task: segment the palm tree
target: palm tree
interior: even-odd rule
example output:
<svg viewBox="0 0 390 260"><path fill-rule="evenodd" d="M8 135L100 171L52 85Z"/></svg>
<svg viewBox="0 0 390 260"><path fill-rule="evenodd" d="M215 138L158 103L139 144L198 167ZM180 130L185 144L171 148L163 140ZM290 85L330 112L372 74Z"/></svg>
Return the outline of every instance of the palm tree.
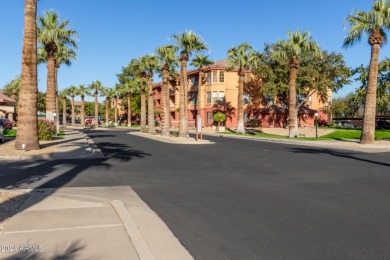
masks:
<svg viewBox="0 0 390 260"><path fill-rule="evenodd" d="M162 77L162 81L161 102L162 107L161 116L161 133L164 137L170 134L169 127L170 129L170 116L169 87L168 83L169 75L169 71L173 69L178 65L178 57L174 54L178 51L178 47L173 45L166 45L156 49L156 52L160 60L160 65L161 63L160 69Z"/></svg>
<svg viewBox="0 0 390 260"><path fill-rule="evenodd" d="M94 95L94 110L95 114L94 117L93 124L95 124L95 127L98 127L99 120L98 103L98 97L99 91L101 91L104 87L100 81L98 80L97 80L88 85L89 92L90 90Z"/></svg>
<svg viewBox="0 0 390 260"><path fill-rule="evenodd" d="M243 102L244 84L245 71L257 66L256 60L257 56L255 55L252 47L247 43L245 42L237 47L233 47L227 51L228 56L227 59L228 64L227 65L226 70L230 71L236 68L238 69L238 74L239 78L238 83L238 96L237 119L237 127L236 134L245 134L244 121L244 111L243 106L244 106Z"/></svg>
<svg viewBox="0 0 390 260"><path fill-rule="evenodd" d="M143 69L145 73L147 81L148 99L148 118L149 134L156 134L155 125L154 105L153 92L153 72L157 69L158 65L158 60L157 56L151 55L145 55L141 57L140 62L141 66Z"/></svg>
<svg viewBox="0 0 390 260"><path fill-rule="evenodd" d="M106 123L107 128L109 125L109 104L111 100L115 93L114 92L111 88L109 88L105 87L101 89L101 96L104 97L102 96L106 97L105 103Z"/></svg>
<svg viewBox="0 0 390 260"><path fill-rule="evenodd" d="M274 47L274 54L276 58L287 59L289 60L290 75L289 82L289 138L294 138L298 136L297 108L296 83L297 71L300 66L299 59L303 57L321 57L322 55L320 48L313 40L309 32L305 31L298 31L294 32L287 32L288 37L287 41L282 40L276 43Z"/></svg>
<svg viewBox="0 0 390 260"><path fill-rule="evenodd" d="M62 89L64 90L60 91L59 96L62 100L62 109L63 127L66 128L66 102L68 90L66 89Z"/></svg>
<svg viewBox="0 0 390 260"><path fill-rule="evenodd" d="M84 127L85 125L85 111L84 100L86 95L90 95L90 93L88 89L84 84L80 84L78 88L77 89L77 96L78 94L81 98L81 112L80 110L81 118L81 126Z"/></svg>
<svg viewBox="0 0 390 260"><path fill-rule="evenodd" d="M363 124L362 133L360 143L363 144L369 144L374 142L375 130L376 101L376 97L378 74L378 60L381 46L387 43L387 35L385 31L390 29L390 1L386 0L373 1L373 7L369 12L357 11L347 17L346 22L348 22L350 26L347 36L344 41L343 47L349 47L360 41L364 33L365 34L369 34L369 40L368 42L371 46L371 56L370 60L366 99L365 104Z"/></svg>
<svg viewBox="0 0 390 260"><path fill-rule="evenodd" d="M22 76L20 88L18 107L18 129L15 144L15 149L20 150L39 150L37 112L37 97L38 93L37 80L37 43L36 22L37 0L25 0L24 10L25 14L23 47L22 60Z"/></svg>
<svg viewBox="0 0 390 260"><path fill-rule="evenodd" d="M68 29L69 22L68 20L60 22L58 14L53 11L45 11L45 16L39 16L38 19L37 34L38 32L38 41L42 46L46 53L47 68L48 72L47 77L46 106L46 116L56 112L56 93L57 95L56 86L57 88L56 79L56 60L55 58L59 50L60 46L69 46L77 48L77 45L75 40L78 36L77 32L73 30Z"/></svg>
<svg viewBox="0 0 390 260"><path fill-rule="evenodd" d="M77 94L78 90L75 86L72 85L66 89L67 91L67 96L68 94L71 98L71 125L74 126L75 126L75 108L74 99Z"/></svg>
<svg viewBox="0 0 390 260"><path fill-rule="evenodd" d="M203 92L203 76L202 78L203 72L203 67L208 66L214 63L211 59L208 58L208 56L201 53L202 54L197 54L193 59L191 63L191 65L198 68L198 75L199 73L198 80L198 87L197 108L197 114L201 116L201 120L203 123L204 113L204 108L201 112L202 107L204 107Z"/></svg>
<svg viewBox="0 0 390 260"><path fill-rule="evenodd" d="M118 85L119 93L127 98L127 117L128 127L131 127L132 112L131 109L131 99L133 94L139 93L139 91L141 87L141 82L139 79L135 79L133 80L129 80L122 84Z"/></svg>
<svg viewBox="0 0 390 260"><path fill-rule="evenodd" d="M172 39L175 40L180 52L180 69L181 73L180 86L180 101L179 108L180 118L179 137L187 137L188 133L188 120L187 101L188 103L187 94L188 90L187 81L187 63L191 54L197 52L208 50L207 46L201 38L200 36L191 31L187 31L176 35L172 35Z"/></svg>

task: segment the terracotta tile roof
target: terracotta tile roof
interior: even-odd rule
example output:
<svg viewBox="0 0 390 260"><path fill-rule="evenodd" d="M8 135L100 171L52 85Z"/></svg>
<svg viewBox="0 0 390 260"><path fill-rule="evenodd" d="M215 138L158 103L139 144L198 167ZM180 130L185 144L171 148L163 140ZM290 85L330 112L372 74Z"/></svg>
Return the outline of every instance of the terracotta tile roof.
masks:
<svg viewBox="0 0 390 260"><path fill-rule="evenodd" d="M0 103L3 103L7 105L11 105L12 106L17 104L16 100L8 96L3 93L3 90L0 89Z"/></svg>

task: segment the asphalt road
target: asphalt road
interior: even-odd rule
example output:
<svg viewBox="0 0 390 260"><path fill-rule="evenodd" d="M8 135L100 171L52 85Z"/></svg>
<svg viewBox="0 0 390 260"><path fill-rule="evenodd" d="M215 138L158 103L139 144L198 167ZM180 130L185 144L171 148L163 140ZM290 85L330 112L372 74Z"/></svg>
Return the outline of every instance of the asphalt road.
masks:
<svg viewBox="0 0 390 260"><path fill-rule="evenodd" d="M139 195L163 220L196 259L390 259L390 154L366 154L355 152L216 137L206 137L217 143L210 145L184 145L163 143L128 134L124 131L96 131L89 134L105 155L105 159L38 162L28 164L17 162L0 162L0 188L13 187L25 188L35 183L41 183L39 188L98 186L113 186L130 185ZM54 172L54 177L47 177Z"/></svg>

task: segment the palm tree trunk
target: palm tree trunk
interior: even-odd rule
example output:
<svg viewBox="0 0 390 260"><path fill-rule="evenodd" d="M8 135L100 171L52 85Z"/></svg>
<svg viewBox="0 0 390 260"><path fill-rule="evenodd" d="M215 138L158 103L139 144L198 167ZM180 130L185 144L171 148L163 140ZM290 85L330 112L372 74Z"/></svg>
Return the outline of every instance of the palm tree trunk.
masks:
<svg viewBox="0 0 390 260"><path fill-rule="evenodd" d="M162 81L161 102L162 107L161 120L161 135L165 136L169 136L170 132L169 131L169 99L167 99L167 91L169 95L168 82L168 78L167 71L166 67L164 67L162 73Z"/></svg>
<svg viewBox="0 0 390 260"><path fill-rule="evenodd" d="M62 114L63 120L63 126L65 129L67 125L66 124L66 97L63 97L63 110Z"/></svg>
<svg viewBox="0 0 390 260"><path fill-rule="evenodd" d="M197 106L197 116L198 114L201 118L202 125L203 123L203 113L202 109L204 106L204 102L202 98L203 98L202 85L203 87L202 80L202 73L201 68L199 68L198 89Z"/></svg>
<svg viewBox="0 0 390 260"><path fill-rule="evenodd" d="M106 105L105 103L106 107L105 111L106 113L106 125L108 128L109 124L109 101L107 97L106 99L106 103L105 101Z"/></svg>
<svg viewBox="0 0 390 260"><path fill-rule="evenodd" d="M153 92L152 76L149 76L148 79L148 118L149 134L156 134L155 125L154 107Z"/></svg>
<svg viewBox="0 0 390 260"><path fill-rule="evenodd" d="M56 90L55 94L55 98L56 118L55 116L56 120L55 122L56 126L56 134L60 133L59 132L59 124L60 126L59 119L60 115L59 114L59 107L58 90L58 82L57 78L58 74L58 68L59 67L55 66L55 88Z"/></svg>
<svg viewBox="0 0 390 260"><path fill-rule="evenodd" d="M81 127L85 127L85 111L84 100L84 96L82 96L81 99Z"/></svg>
<svg viewBox="0 0 390 260"><path fill-rule="evenodd" d="M46 117L50 119L51 120L54 118L50 117L50 113L55 113L56 111L55 101L56 99L56 90L55 71L56 69L54 56L50 55L48 55L47 62L47 82L46 103Z"/></svg>
<svg viewBox="0 0 390 260"><path fill-rule="evenodd" d="M141 132L145 133L147 132L146 123L146 103L145 92L145 88L143 87L141 87L141 123Z"/></svg>
<svg viewBox="0 0 390 260"><path fill-rule="evenodd" d="M187 67L187 62L184 58L181 61L181 75L180 90L179 111L180 118L179 125L179 137L187 137L188 133L188 120L187 101L187 89L188 91L187 82L187 77L186 73Z"/></svg>
<svg viewBox="0 0 390 260"><path fill-rule="evenodd" d="M37 0L25 0L25 12L24 35L22 61L22 76L20 88L18 107L18 129L15 144L15 149L20 150L39 150L37 112L37 99L38 95L37 78L37 48L36 50L37 43L36 22Z"/></svg>
<svg viewBox="0 0 390 260"><path fill-rule="evenodd" d="M360 144L370 144L374 143L375 135L375 127L376 105L377 79L378 77L378 62L380 50L380 44L372 44L371 49L371 56L369 68L368 83L366 97L364 113L363 124L361 137Z"/></svg>
<svg viewBox="0 0 390 260"><path fill-rule="evenodd" d="M118 126L118 121L117 106L117 97L115 94L114 103L114 125L117 126Z"/></svg>
<svg viewBox="0 0 390 260"><path fill-rule="evenodd" d="M94 102L96 103L94 103L95 109L94 107L95 112L94 123L96 128L98 128L99 123L98 112L98 91L96 90L94 94L94 100L95 98Z"/></svg>
<svg viewBox="0 0 390 260"><path fill-rule="evenodd" d="M127 118L128 122L128 127L131 127L132 112L131 109L131 94L129 94L127 95L128 109L127 114L128 114Z"/></svg>
<svg viewBox="0 0 390 260"><path fill-rule="evenodd" d="M299 67L299 60L294 57L293 57L290 63L290 72L289 93L289 109L288 107L289 113L289 138L295 138L298 136L297 127L297 117L296 96L296 80L297 70Z"/></svg>
<svg viewBox="0 0 390 260"><path fill-rule="evenodd" d="M74 100L74 96L70 97L72 98L71 103L71 125L74 126L75 126L75 111Z"/></svg>
<svg viewBox="0 0 390 260"><path fill-rule="evenodd" d="M238 105L237 118L238 116L237 124L237 128L236 133L239 134L245 134L244 122L244 118L243 99L243 95L244 77L245 75L243 71L240 69L238 73L239 77L238 97Z"/></svg>

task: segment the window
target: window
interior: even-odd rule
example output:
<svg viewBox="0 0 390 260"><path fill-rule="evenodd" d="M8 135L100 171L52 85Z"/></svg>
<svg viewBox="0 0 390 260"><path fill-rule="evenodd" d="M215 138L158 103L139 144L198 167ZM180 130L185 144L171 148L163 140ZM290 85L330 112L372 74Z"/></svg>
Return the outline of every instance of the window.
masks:
<svg viewBox="0 0 390 260"><path fill-rule="evenodd" d="M206 80L207 84L210 84L211 82L211 72L209 72L208 71Z"/></svg>
<svg viewBox="0 0 390 260"><path fill-rule="evenodd" d="M208 124L212 124L213 122L213 117L212 112L207 112L206 119L206 123Z"/></svg>
<svg viewBox="0 0 390 260"><path fill-rule="evenodd" d="M206 103L209 104L211 103L211 92L207 92L206 95Z"/></svg>
<svg viewBox="0 0 390 260"><path fill-rule="evenodd" d="M220 71L219 78L219 82L224 82L224 71Z"/></svg>
<svg viewBox="0 0 390 260"><path fill-rule="evenodd" d="M310 107L312 104L312 96L309 96L308 99L308 103Z"/></svg>
<svg viewBox="0 0 390 260"><path fill-rule="evenodd" d="M250 100L250 95L246 93L244 93L243 96L243 103L245 104L249 104Z"/></svg>
<svg viewBox="0 0 390 260"><path fill-rule="evenodd" d="M211 72L213 73L213 82L218 82L217 79L218 81L218 76L217 78L218 72L216 71Z"/></svg>
<svg viewBox="0 0 390 260"><path fill-rule="evenodd" d="M196 77L192 77L191 80L192 85L193 85L197 84L198 80L198 78Z"/></svg>
<svg viewBox="0 0 390 260"><path fill-rule="evenodd" d="M264 103L267 105L273 105L273 100L272 96L268 95L264 96Z"/></svg>
<svg viewBox="0 0 390 260"><path fill-rule="evenodd" d="M222 102L224 102L224 98L225 100L224 95L224 91L219 91L219 100Z"/></svg>
<svg viewBox="0 0 390 260"><path fill-rule="evenodd" d="M218 93L217 91L213 91L213 103L217 103L216 102L218 99L218 95L217 97Z"/></svg>
<svg viewBox="0 0 390 260"><path fill-rule="evenodd" d="M197 103L197 95L194 95L191 100L191 104L195 106Z"/></svg>

